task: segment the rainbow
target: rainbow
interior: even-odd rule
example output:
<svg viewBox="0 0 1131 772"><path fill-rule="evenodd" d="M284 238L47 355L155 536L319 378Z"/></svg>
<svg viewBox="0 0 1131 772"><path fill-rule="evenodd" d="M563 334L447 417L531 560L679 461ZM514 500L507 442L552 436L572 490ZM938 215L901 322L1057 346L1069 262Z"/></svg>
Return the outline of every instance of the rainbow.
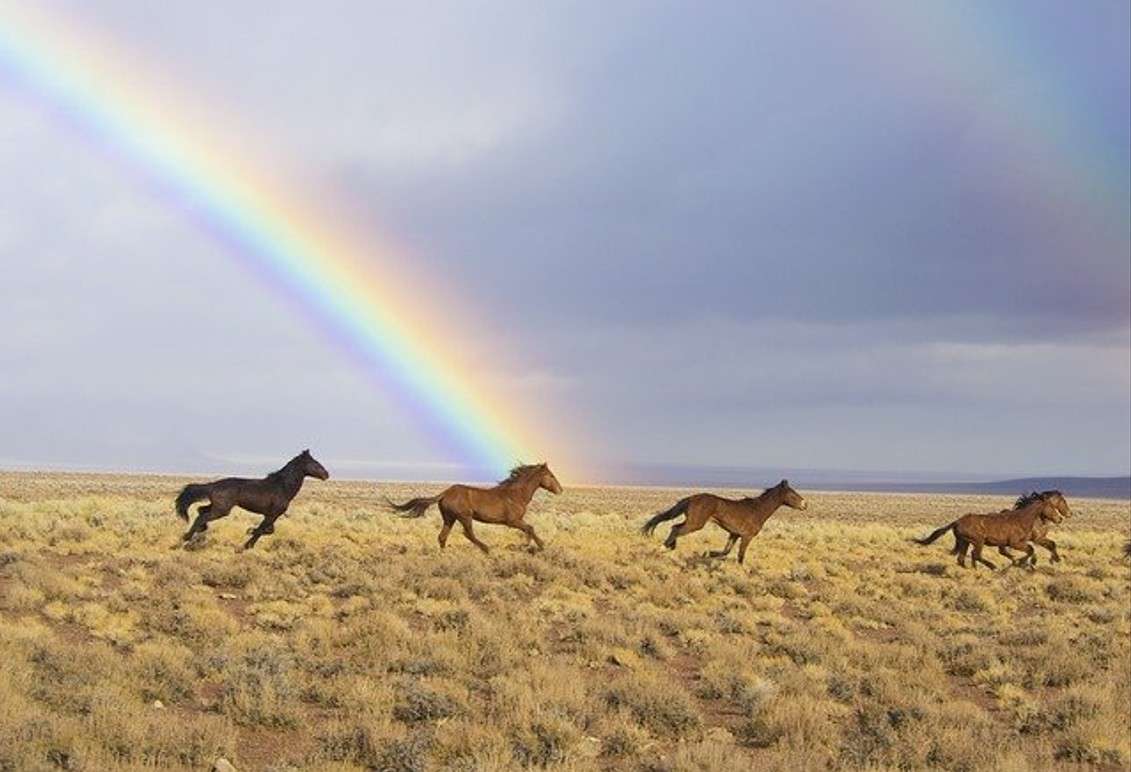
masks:
<svg viewBox="0 0 1131 772"><path fill-rule="evenodd" d="M869 32L892 59L914 74L916 84L933 84L938 99L949 101L948 112L956 124L980 132L982 142L993 146L999 168L1008 169L1010 195L1023 191L1031 224L1061 245L1065 256L1088 270L1089 261L1128 253L1128 203L1131 199L1131 177L1126 173L1131 159L1124 144L1112 141L1099 107L1069 87L1050 61L1044 34L1032 25L1026 28L1024 15L996 3L909 3L891 0L868 7Z"/></svg>
<svg viewBox="0 0 1131 772"><path fill-rule="evenodd" d="M425 321L401 298L409 293L411 268L390 246L359 242L310 204L297 205L276 192L285 188L248 164L245 151L229 151L230 136L203 131L188 108L192 101L169 96L168 84L148 90L142 80L148 69L126 58L116 42L99 39L93 29L76 30L63 18L38 16L4 7L0 9L0 69L58 118L139 170L225 243L232 254L293 300L384 389L392 389L446 453L454 453L472 476L496 476L519 459L534 459L512 407L490 399L488 387L450 364L459 359L444 345L458 338Z"/></svg>

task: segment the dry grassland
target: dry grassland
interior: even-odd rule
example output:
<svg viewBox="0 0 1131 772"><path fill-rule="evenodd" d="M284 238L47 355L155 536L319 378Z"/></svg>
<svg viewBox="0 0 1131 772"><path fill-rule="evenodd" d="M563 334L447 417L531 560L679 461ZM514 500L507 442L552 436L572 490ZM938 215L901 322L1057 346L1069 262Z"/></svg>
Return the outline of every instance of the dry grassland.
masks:
<svg viewBox="0 0 1131 772"><path fill-rule="evenodd" d="M1126 770L1131 763L1131 569L1120 553L1130 528L1128 502L1072 500L1077 517L1054 530L1065 562L1052 566L1043 551L1037 570L961 571L948 553L951 537L924 548L907 541L968 511L991 511L1011 503L995 497L807 493L809 512L779 511L753 543L745 567L702 557L725 542L725 533L711 526L682 540L675 554L637 532L642 520L684 493L657 489L573 488L555 499L539 492L528 518L549 545L542 555L526 552L520 532L480 525L478 535L494 548L484 557L455 530L445 553L435 544L439 515L403 521L382 511L381 499L434 491L436 487L309 481L275 532L250 553L235 552L253 518L240 512L214 525L198 549L173 550L184 525L172 515L172 498L183 480L158 477L4 474L0 476L0 770L206 768L220 755L244 770L484 770L538 768L570 770L1045 769L1083 765Z"/></svg>

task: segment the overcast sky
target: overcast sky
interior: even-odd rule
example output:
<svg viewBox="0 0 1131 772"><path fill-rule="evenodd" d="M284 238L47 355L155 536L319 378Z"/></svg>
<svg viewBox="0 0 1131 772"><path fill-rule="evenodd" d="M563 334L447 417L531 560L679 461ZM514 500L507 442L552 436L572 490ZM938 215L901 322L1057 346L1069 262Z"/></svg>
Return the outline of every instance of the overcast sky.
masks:
<svg viewBox="0 0 1131 772"><path fill-rule="evenodd" d="M135 0L55 0L37 5L111 39L212 112L213 120L286 157L285 179L297 189L328 191L350 221L400 245L417 273L474 298L476 345L501 352L500 393L535 408L549 448L565 426L592 458L614 462L995 474L1126 474L1131 467L1131 12L1126 2L961 4L853 3L493 3L256 2L146 3ZM154 190L153 179L54 114L15 77L0 69L0 465L258 471L308 445L328 464L371 476L458 477L460 459L434 447L391 392L363 374L205 231Z"/></svg>

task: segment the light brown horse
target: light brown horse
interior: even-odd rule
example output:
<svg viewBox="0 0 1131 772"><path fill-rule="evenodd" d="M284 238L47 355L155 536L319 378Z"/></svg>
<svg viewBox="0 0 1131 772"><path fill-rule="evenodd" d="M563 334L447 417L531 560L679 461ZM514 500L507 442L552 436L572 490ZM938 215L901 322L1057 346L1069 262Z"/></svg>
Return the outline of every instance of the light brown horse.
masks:
<svg viewBox="0 0 1131 772"><path fill-rule="evenodd" d="M956 554L959 565L965 567L966 550L972 545L971 566L975 568L980 561L992 570L996 568L995 564L982 557L982 549L986 545L998 547L1015 565L1033 565L1035 561L1035 551L1031 542L1039 538L1052 544L1050 551L1055 550L1055 544L1045 538L1050 523L1060 523L1065 518L1058 506L1057 498L1063 503L1063 496L1058 495L1045 498L1043 494L1038 494L1026 503L1012 510L986 514L968 514L936 530L923 539L912 539L919 545L928 545L949 531L954 531L957 543L951 554ZM1025 555L1019 562L1008 552L1008 548L1024 550Z"/></svg>
<svg viewBox="0 0 1131 772"><path fill-rule="evenodd" d="M733 500L706 493L695 494L681 500L669 509L656 515L647 521L642 528L642 534L651 535L659 524L684 514L685 519L673 526L663 546L674 550L678 538L702 528L710 519L730 534L723 550L709 552L710 557L723 558L727 556L736 542L741 541L737 558L740 564L744 562L746 551L751 539L759 533L764 524L775 511L783 505L799 510L808 509L805 500L783 479L779 484L766 490L758 497Z"/></svg>
<svg viewBox="0 0 1131 772"><path fill-rule="evenodd" d="M402 504L388 503L393 510L406 513L405 517L421 517L432 504L438 503L443 520L443 525L438 536L439 545L443 549L453 525L458 521L461 525L466 538L487 554L489 548L474 535L472 521L504 525L521 531L527 536L527 544L533 543L541 551L545 546L531 526L523 521L526 510L535 492L541 487L553 494L561 494L562 487L546 463L514 467L506 479L489 489L459 484L451 486L436 496L415 498Z"/></svg>

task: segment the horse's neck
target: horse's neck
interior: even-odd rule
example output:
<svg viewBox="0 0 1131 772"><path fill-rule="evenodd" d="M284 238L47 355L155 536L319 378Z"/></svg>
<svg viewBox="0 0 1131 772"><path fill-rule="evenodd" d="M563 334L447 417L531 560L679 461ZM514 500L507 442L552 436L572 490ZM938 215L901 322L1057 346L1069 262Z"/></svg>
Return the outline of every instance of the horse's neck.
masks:
<svg viewBox="0 0 1131 772"><path fill-rule="evenodd" d="M532 474L529 477L515 481L508 486L514 497L520 499L523 504L528 504L539 486L539 478Z"/></svg>
<svg viewBox="0 0 1131 772"><path fill-rule="evenodd" d="M1041 519L1041 513L1042 509L1039 502L1029 505L1018 512L1025 527L1032 527L1037 521Z"/></svg>
<svg viewBox="0 0 1131 772"><path fill-rule="evenodd" d="M305 476L297 464L289 463L274 474L289 497L293 498L301 488Z"/></svg>
<svg viewBox="0 0 1131 772"><path fill-rule="evenodd" d="M760 524L764 523L782 506L781 496L777 490L772 490L764 493L754 499L754 509L756 517Z"/></svg>

